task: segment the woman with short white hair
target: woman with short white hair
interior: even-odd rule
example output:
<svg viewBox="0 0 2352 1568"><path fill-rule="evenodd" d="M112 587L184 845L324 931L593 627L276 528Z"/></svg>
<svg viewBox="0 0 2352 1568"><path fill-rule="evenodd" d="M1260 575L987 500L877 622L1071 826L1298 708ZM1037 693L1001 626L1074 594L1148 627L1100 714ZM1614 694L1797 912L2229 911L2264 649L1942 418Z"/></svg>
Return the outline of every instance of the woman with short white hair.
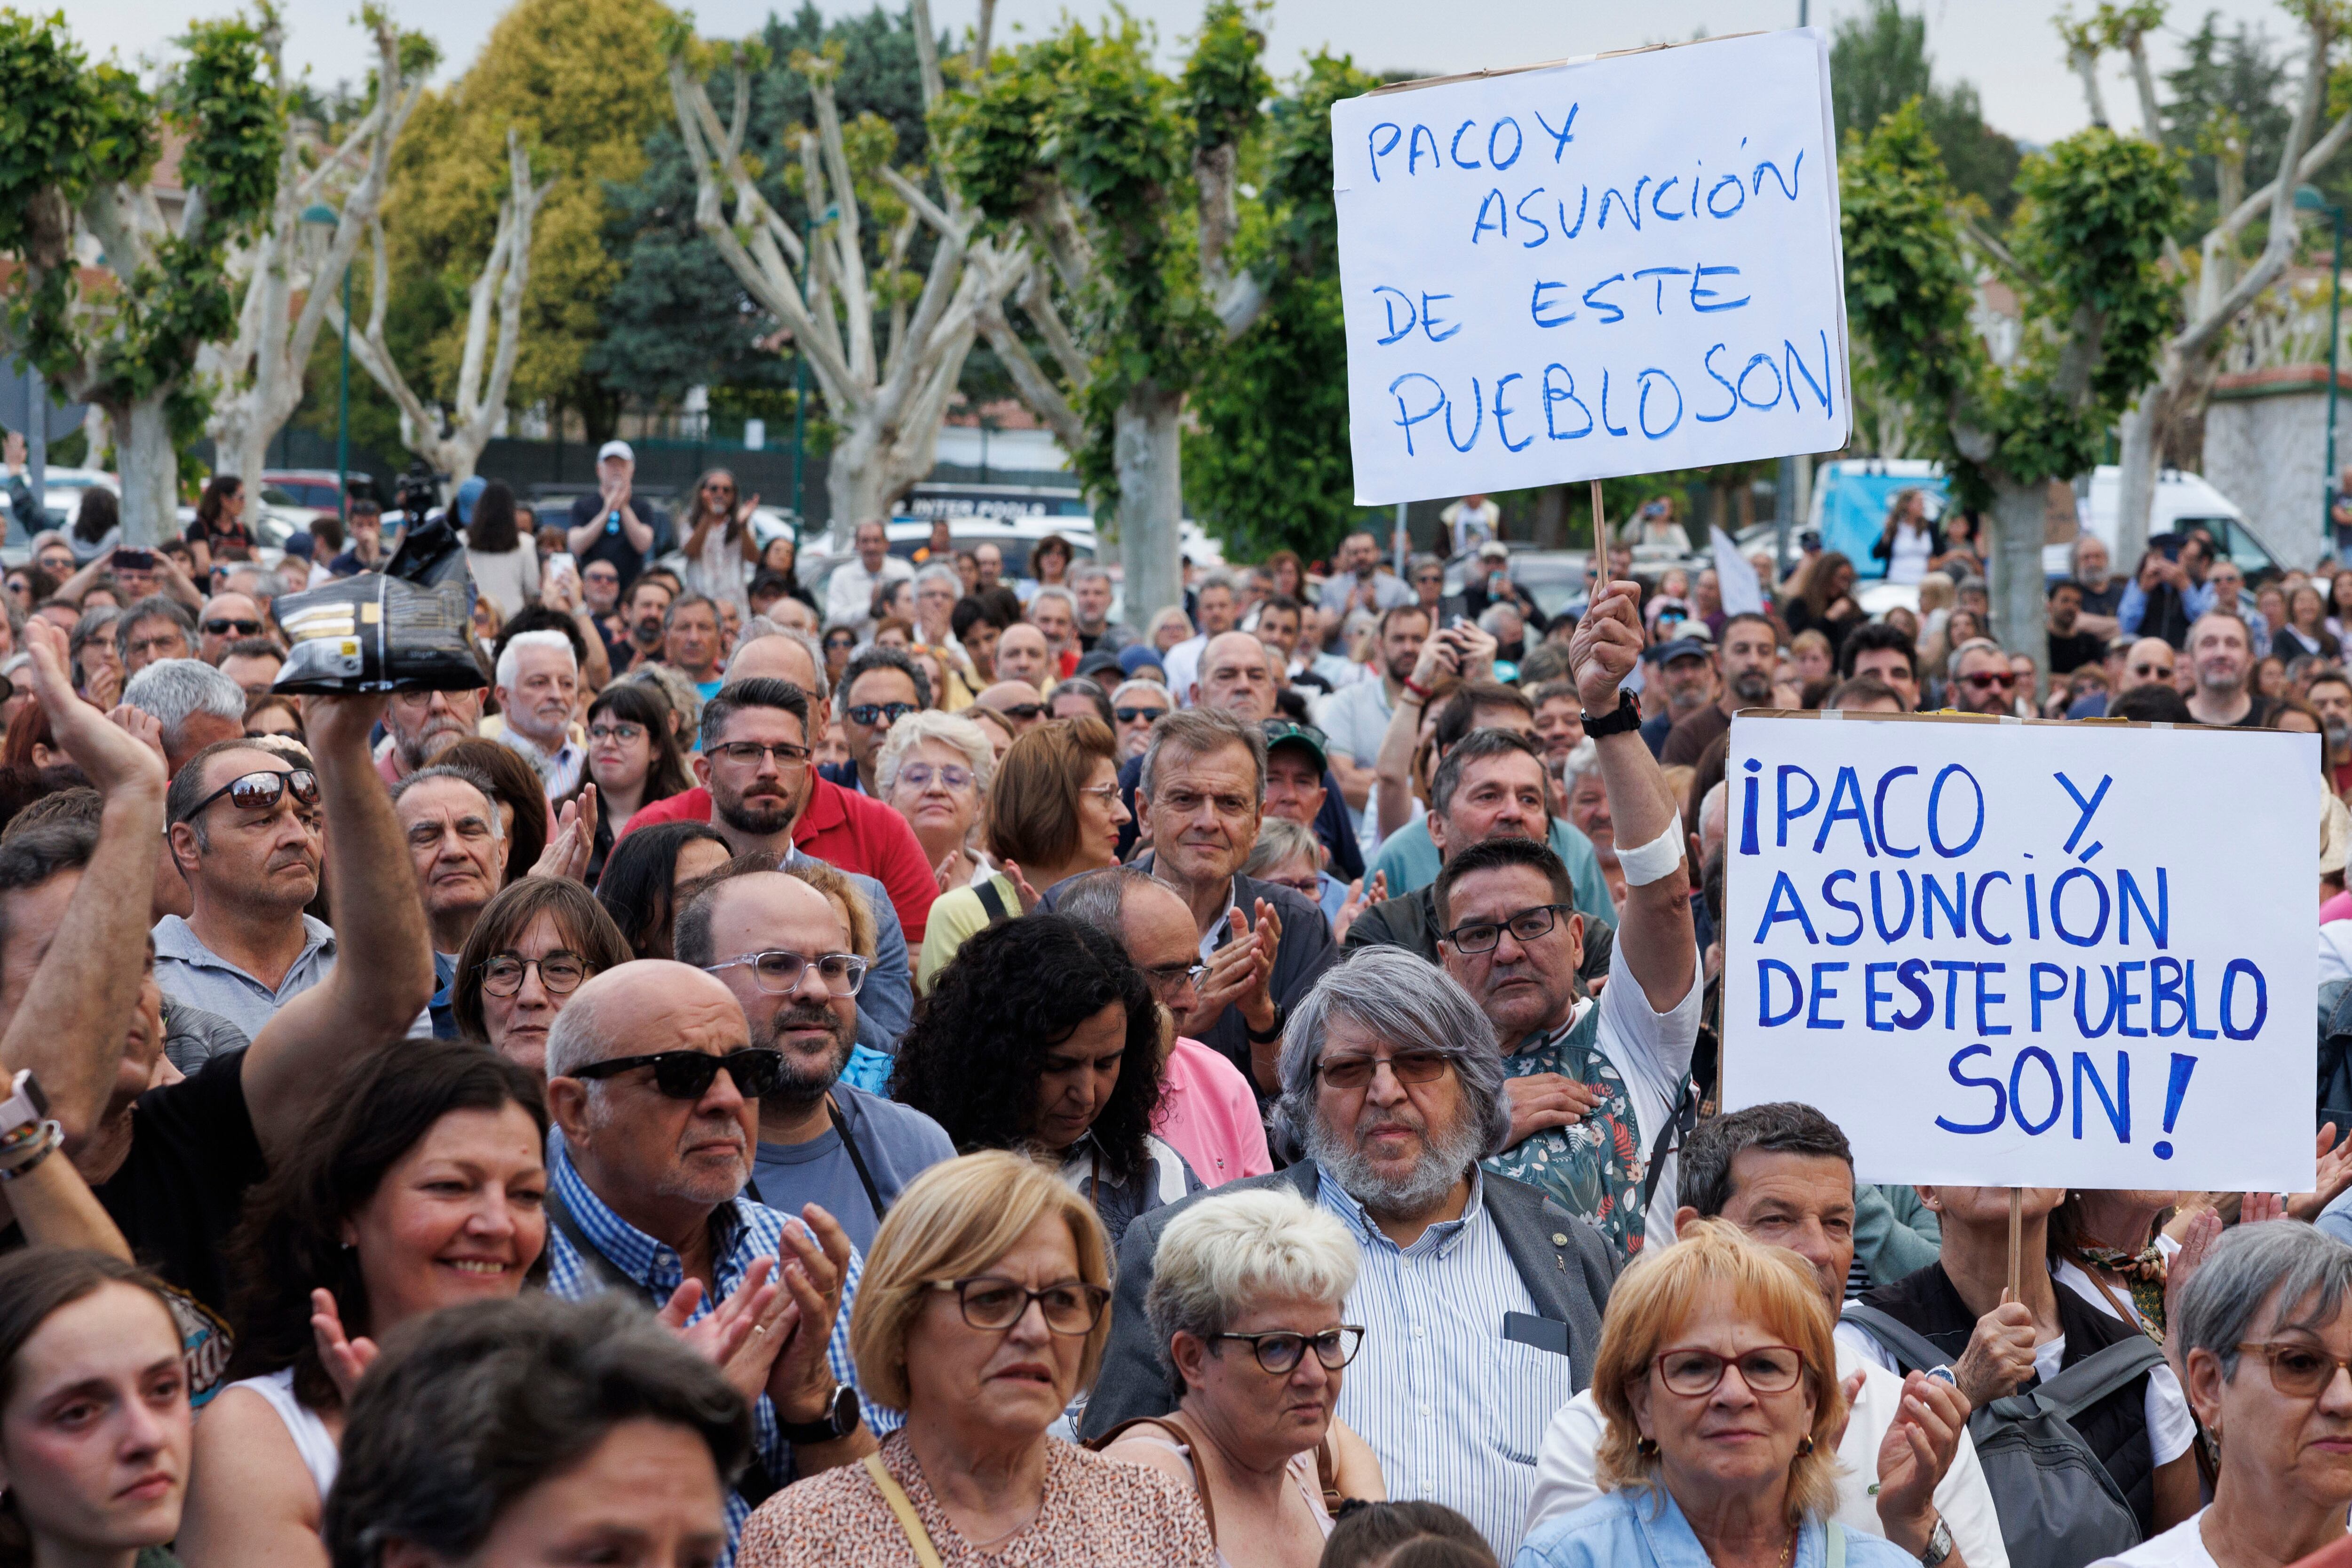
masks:
<svg viewBox="0 0 2352 1568"><path fill-rule="evenodd" d="M972 721L930 708L903 715L891 727L876 758L877 783L881 799L902 815L915 832L941 892L965 887L987 875L991 869L970 841L993 778L996 756L988 736Z"/></svg>
<svg viewBox="0 0 2352 1568"><path fill-rule="evenodd" d="M1360 1267L1356 1244L1338 1218L1286 1188L1221 1192L1191 1204L1168 1225L1160 1240L1145 1308L1160 1360L1181 1390L1175 1413L1128 1422L1108 1433L1098 1445L1106 1455L1163 1471L1195 1490L1218 1546L1221 1565L1235 1559L1273 1568L1313 1568L1333 1527L1326 1490L1375 1498L1385 1495L1371 1452L1334 1415L1345 1369L1361 1341L1363 1329L1340 1321Z"/></svg>

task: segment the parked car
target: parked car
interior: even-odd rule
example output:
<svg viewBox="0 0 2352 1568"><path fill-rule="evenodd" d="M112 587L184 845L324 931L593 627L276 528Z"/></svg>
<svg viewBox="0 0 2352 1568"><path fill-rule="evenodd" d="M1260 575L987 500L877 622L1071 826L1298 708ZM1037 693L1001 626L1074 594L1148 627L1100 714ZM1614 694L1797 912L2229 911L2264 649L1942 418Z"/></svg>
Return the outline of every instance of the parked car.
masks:
<svg viewBox="0 0 2352 1568"><path fill-rule="evenodd" d="M83 493L93 487L112 491L119 498L121 492L119 477L115 474L97 469L48 466L44 475L43 509L49 528L63 528L69 526L79 507ZM11 508L7 520L7 543L29 546L30 535L18 526Z"/></svg>
<svg viewBox="0 0 2352 1568"><path fill-rule="evenodd" d="M264 485L286 497L287 503L330 512L340 511L339 471L325 469L267 469L262 476ZM373 476L360 471L349 472L350 492L354 495L376 495Z"/></svg>

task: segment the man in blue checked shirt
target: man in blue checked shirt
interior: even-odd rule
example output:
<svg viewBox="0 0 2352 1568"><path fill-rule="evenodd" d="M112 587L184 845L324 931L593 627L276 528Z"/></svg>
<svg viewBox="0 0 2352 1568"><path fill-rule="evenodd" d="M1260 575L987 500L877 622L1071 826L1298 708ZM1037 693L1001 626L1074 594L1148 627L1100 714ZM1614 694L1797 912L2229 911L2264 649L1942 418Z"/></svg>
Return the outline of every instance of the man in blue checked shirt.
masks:
<svg viewBox="0 0 2352 1568"><path fill-rule="evenodd" d="M743 1009L722 982L681 964L648 959L595 977L574 994L548 1039L550 1291L571 1300L618 1289L691 1326L717 1311L739 1311L758 1294L766 1260L778 1260L782 1294L726 1370L752 1403L757 1457L727 1500L730 1558L742 1521L764 1497L793 1480L862 1458L901 1420L896 1413L864 1404L856 1393L847 1329L861 1265L840 1226L814 1204L797 1220L740 1197L751 1169L760 1096L775 1088L782 1063L776 1051L752 1049Z"/></svg>

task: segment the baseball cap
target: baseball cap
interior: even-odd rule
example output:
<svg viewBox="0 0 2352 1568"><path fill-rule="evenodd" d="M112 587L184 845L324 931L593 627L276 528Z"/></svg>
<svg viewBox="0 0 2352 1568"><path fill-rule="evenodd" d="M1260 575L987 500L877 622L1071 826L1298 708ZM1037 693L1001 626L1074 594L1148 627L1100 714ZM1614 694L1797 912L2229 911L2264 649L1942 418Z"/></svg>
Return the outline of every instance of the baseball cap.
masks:
<svg viewBox="0 0 2352 1568"><path fill-rule="evenodd" d="M1076 664L1076 674L1085 676L1115 672L1124 674L1118 653L1099 647L1084 654Z"/></svg>
<svg viewBox="0 0 2352 1568"><path fill-rule="evenodd" d="M617 457L634 463L634 451L626 442L615 439L605 442L598 450L596 461L601 462L609 457Z"/></svg>
<svg viewBox="0 0 2352 1568"><path fill-rule="evenodd" d="M452 507L460 526L470 526L474 507L486 489L488 481L478 475L468 478L459 487L453 500Z"/></svg>
<svg viewBox="0 0 2352 1568"><path fill-rule="evenodd" d="M1510 553L1507 545L1499 541L1488 540L1479 546L1477 556L1483 559L1507 559Z"/></svg>
<svg viewBox="0 0 2352 1568"><path fill-rule="evenodd" d="M1712 639L1696 635L1685 635L1652 646L1644 651L1643 657L1646 662L1662 666L1675 659L1686 656L1707 657L1713 653Z"/></svg>
<svg viewBox="0 0 2352 1568"><path fill-rule="evenodd" d="M311 535L305 531L299 531L290 535L285 542L284 550L287 557L303 559L310 559L314 551L314 542Z"/></svg>
<svg viewBox="0 0 2352 1568"><path fill-rule="evenodd" d="M1146 643L1135 643L1121 651L1117 661L1124 674L1130 677L1135 676L1138 671L1146 668L1164 672L1163 659L1158 650Z"/></svg>
<svg viewBox="0 0 2352 1568"><path fill-rule="evenodd" d="M1327 737L1319 728L1284 718L1268 718L1262 721L1262 728L1269 753L1278 745L1302 746L1313 754L1318 769L1328 769Z"/></svg>

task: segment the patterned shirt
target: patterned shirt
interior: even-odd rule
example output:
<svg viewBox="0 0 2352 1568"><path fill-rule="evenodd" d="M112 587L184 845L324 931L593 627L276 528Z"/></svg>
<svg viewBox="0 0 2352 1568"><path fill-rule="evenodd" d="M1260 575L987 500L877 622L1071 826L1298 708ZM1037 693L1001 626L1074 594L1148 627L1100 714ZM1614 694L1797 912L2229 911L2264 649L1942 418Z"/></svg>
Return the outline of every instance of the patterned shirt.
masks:
<svg viewBox="0 0 2352 1568"><path fill-rule="evenodd" d="M547 1164L551 1186L579 1229L603 1258L605 1270L618 1273L639 1287L648 1306L660 1307L686 1278L678 1253L624 1220L591 1190L570 1162L560 1128L549 1129ZM716 1291L705 1292L688 1322L700 1321L740 1284L751 1262L760 1257L780 1258L785 1215L740 1197L713 1214L714 1241L712 1266ZM547 1291L562 1300L582 1301L607 1288L601 1270L583 1259L562 1226L550 1225ZM828 1346L828 1361L835 1379L847 1385L857 1382L848 1341L851 1311L862 1274L862 1260L854 1250L845 1274L841 1302ZM793 1479L790 1447L782 1440L772 1402L764 1394L753 1404L754 1439L760 1461L779 1485ZM751 1509L731 1488L725 1496L730 1551L719 1567L725 1568ZM898 1428L904 1417L865 1398L860 1391L864 1420L877 1437Z"/></svg>
<svg viewBox="0 0 2352 1568"><path fill-rule="evenodd" d="M1391 1499L1435 1500L1467 1516L1506 1563L1518 1542L1535 1486L1541 1439L1553 1413L1573 1396L1569 1357L1503 1337L1507 1313L1535 1313L1535 1303L1483 1204L1483 1180L1474 1166L1469 1197L1462 1218L1431 1226L1409 1248L1399 1248L1327 1172L1318 1185L1318 1205L1345 1223L1358 1242L1361 1270L1345 1305L1348 1318L1367 1330L1360 1352L1348 1371L1336 1412L1374 1448Z"/></svg>
<svg viewBox="0 0 2352 1568"><path fill-rule="evenodd" d="M958 1531L929 1487L906 1437L898 1434L883 1443L878 1458L905 1493L945 1568L1215 1568L1217 1555L1199 1503L1189 1489L1156 1469L1108 1458L1048 1437L1042 1503L1032 1521L989 1553L979 1551ZM764 1502L742 1534L741 1568L914 1568L919 1560L907 1533L865 1466L851 1464L813 1478Z"/></svg>

